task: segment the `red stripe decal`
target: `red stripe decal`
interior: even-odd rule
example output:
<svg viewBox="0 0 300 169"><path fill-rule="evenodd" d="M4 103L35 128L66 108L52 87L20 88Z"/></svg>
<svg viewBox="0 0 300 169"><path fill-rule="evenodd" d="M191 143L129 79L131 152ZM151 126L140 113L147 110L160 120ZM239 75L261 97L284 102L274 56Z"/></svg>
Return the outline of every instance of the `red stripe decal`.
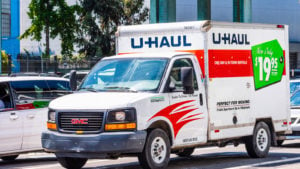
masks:
<svg viewBox="0 0 300 169"><path fill-rule="evenodd" d="M16 109L19 110L33 109L35 109L34 105L32 104L34 103L30 103L26 104L16 105Z"/></svg>
<svg viewBox="0 0 300 169"><path fill-rule="evenodd" d="M246 77L253 76L252 56L251 51L252 50L208 50L209 64L209 77L212 78L216 78L235 77ZM286 73L285 66L284 68L283 75L287 74ZM284 52L284 57L285 55L285 50Z"/></svg>
<svg viewBox="0 0 300 169"><path fill-rule="evenodd" d="M194 100L189 100L187 101L180 102L169 106L161 110L150 118L148 121L156 117L163 117L167 118L171 122L174 133L174 135L175 139L177 135L181 128L188 123L193 121L196 120L201 119L203 118L195 117L197 115L201 115L203 113L199 113L195 115L191 115L183 119L181 118L193 111L199 109L197 108L192 108L180 111L174 112L173 111L179 107L184 105L196 101Z"/></svg>
<svg viewBox="0 0 300 169"><path fill-rule="evenodd" d="M251 51L252 50L210 50L208 51L209 61L209 76L210 78L231 77L242 77L253 76L252 60Z"/></svg>

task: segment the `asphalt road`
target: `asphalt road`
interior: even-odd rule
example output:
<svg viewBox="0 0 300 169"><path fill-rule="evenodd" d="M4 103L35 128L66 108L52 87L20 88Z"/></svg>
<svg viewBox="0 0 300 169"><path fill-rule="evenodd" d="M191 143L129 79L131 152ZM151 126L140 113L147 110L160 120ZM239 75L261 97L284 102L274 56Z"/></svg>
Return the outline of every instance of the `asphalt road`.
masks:
<svg viewBox="0 0 300 169"><path fill-rule="evenodd" d="M181 158L173 154L168 169L240 169L250 169L254 168L265 169L300 169L300 140L295 140L291 141L286 141L282 147L272 147L268 158L258 159L249 158L243 144L242 144L237 147L231 145L223 148L214 147L200 148L195 151L191 157L187 158ZM20 155L14 162L4 162L0 160L0 169L62 169L53 154L43 153L30 153L28 154ZM122 158L115 160L89 160L84 167L86 169L141 169L137 160L134 156L129 158Z"/></svg>

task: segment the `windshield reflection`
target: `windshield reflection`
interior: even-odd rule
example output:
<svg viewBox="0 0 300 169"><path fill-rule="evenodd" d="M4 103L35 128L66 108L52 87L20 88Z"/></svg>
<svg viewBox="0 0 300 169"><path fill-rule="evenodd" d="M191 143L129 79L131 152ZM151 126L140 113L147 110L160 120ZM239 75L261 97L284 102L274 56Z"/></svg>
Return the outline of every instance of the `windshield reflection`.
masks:
<svg viewBox="0 0 300 169"><path fill-rule="evenodd" d="M98 91L118 91L127 92L150 91L156 91L158 88L166 66L169 59L157 58L127 58L125 59L112 59L104 60L98 63L92 70L88 75L85 80L82 84L79 90Z"/></svg>

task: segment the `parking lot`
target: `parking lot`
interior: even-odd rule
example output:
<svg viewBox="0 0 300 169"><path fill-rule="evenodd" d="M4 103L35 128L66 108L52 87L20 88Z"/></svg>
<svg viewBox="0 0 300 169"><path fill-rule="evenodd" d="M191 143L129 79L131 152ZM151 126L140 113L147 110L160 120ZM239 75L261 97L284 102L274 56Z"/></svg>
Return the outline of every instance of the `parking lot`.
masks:
<svg viewBox="0 0 300 169"><path fill-rule="evenodd" d="M300 162L300 140L295 140L291 141L286 141L282 147L272 147L268 158L258 159L249 158L242 144L237 147L231 145L223 148L213 147L200 148L195 151L191 157L187 158L182 158L173 154L168 168L173 169L221 169L225 168L230 169L266 168L278 169L277 168L283 169L286 168L290 169L295 168L299 168ZM13 162L6 162L0 161L0 169L50 169L54 168L58 169L62 168L56 160L55 156L53 154L43 153L31 153L27 154L23 154ZM95 169L140 169L138 161L134 156L129 158L122 158L115 160L103 160L93 159L88 161L84 168Z"/></svg>

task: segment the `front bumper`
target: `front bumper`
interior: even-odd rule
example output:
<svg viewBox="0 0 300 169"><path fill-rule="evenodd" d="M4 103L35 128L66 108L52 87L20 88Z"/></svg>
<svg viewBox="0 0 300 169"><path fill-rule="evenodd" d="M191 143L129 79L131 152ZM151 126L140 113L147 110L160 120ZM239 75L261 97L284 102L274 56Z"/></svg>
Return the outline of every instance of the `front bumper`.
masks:
<svg viewBox="0 0 300 169"><path fill-rule="evenodd" d="M115 155L131 153L139 153L143 150L145 142L147 135L146 131L126 132L116 132L104 133L89 135L83 135L67 134L56 132L48 131L42 133L42 147L46 150L44 151L55 153L59 157L71 157L94 158L109 158Z"/></svg>

